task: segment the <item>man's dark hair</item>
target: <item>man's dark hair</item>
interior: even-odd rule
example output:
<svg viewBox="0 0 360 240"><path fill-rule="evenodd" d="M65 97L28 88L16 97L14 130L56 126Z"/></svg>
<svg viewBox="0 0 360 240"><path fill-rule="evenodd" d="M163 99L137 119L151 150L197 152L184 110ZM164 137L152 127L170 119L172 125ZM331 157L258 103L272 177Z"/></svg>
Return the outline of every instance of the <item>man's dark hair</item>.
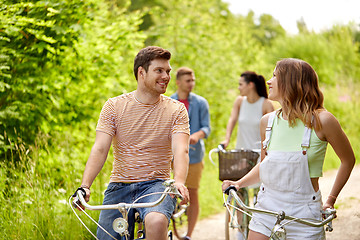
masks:
<svg viewBox="0 0 360 240"><path fill-rule="evenodd" d="M134 63L134 74L137 81L138 79L138 75L137 77L138 69L140 66L144 68L147 73L150 63L155 59L161 59L170 60L171 56L171 53L167 50L160 47L154 46L148 46L148 47L141 49L135 58Z"/></svg>

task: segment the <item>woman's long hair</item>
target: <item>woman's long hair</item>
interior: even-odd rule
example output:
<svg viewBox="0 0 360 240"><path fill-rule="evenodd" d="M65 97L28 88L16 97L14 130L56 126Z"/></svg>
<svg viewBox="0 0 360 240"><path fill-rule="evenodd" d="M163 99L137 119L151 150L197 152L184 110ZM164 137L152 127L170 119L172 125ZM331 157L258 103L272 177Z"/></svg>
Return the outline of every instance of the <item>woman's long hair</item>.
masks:
<svg viewBox="0 0 360 240"><path fill-rule="evenodd" d="M252 82L255 84L256 91L259 96L262 97L268 98L268 94L267 92L265 80L263 76L256 73L252 71L246 71L239 75L245 79L243 80L247 83Z"/></svg>
<svg viewBox="0 0 360 240"><path fill-rule="evenodd" d="M321 124L319 120L319 112L324 110L323 103L324 97L319 87L317 74L310 64L302 60L290 58L289 58L278 61L275 69L275 73L278 83L279 94L282 99L282 106L286 109L286 113L281 108L279 114L282 112L288 119L290 126L295 126L296 119L300 119L308 128L313 128L316 130L321 130ZM314 117L315 124L311 124Z"/></svg>

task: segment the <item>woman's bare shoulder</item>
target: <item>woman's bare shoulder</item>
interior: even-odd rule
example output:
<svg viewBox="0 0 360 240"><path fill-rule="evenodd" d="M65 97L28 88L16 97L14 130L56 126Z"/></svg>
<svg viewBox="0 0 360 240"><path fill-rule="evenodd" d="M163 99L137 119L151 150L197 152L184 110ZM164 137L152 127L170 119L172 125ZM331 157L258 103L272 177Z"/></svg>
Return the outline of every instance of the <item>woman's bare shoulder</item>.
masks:
<svg viewBox="0 0 360 240"><path fill-rule="evenodd" d="M328 125L337 124L338 124L338 121L334 115L330 112L326 110L324 110L319 112L319 118L320 122L323 127L327 127Z"/></svg>
<svg viewBox="0 0 360 240"><path fill-rule="evenodd" d="M264 115L262 117L260 121L260 126L263 127L263 126L266 127L267 125L268 120L270 115L273 114L274 111L267 113Z"/></svg>
<svg viewBox="0 0 360 240"><path fill-rule="evenodd" d="M271 112L274 111L274 106L272 102L268 99L265 99L263 103L263 113L266 114Z"/></svg>
<svg viewBox="0 0 360 240"><path fill-rule="evenodd" d="M234 105L239 106L240 106L244 98L243 96L237 96L234 102Z"/></svg>
<svg viewBox="0 0 360 240"><path fill-rule="evenodd" d="M342 131L342 129L339 122L335 116L330 112L325 110L319 112L319 120L321 124L321 128L318 132L317 130L316 133L321 140L325 140L326 141L328 137L333 135L340 134Z"/></svg>

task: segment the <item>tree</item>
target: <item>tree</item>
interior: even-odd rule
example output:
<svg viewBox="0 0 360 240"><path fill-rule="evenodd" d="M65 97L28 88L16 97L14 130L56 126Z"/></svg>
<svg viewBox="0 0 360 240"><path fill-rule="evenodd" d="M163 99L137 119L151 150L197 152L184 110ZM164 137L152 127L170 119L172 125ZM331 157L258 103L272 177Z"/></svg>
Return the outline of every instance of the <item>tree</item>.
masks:
<svg viewBox="0 0 360 240"><path fill-rule="evenodd" d="M21 144L27 149L35 144L36 138L39 134L53 136L58 132L65 132L66 126L79 124L83 121L94 118L106 97L121 93L136 85L136 81L129 81L133 79L132 68L133 57L143 45L144 37L142 33L137 30L141 22L142 13L135 11L131 13L126 13L131 1L86 1L80 1L64 0L62 1L20 1L16 3L3 2L1 14L1 57L0 110L0 156L4 159L16 158L17 146Z"/></svg>
<svg viewBox="0 0 360 240"><path fill-rule="evenodd" d="M59 89L63 88L63 83L50 78L53 67L61 62L67 49L74 47L74 43L78 37L81 28L79 24L85 16L83 3L64 0L55 2L49 1L2 1L0 15L1 22L0 31L1 56L0 109L0 156L4 159L14 158L13 151L18 143L33 144L37 134L43 127L43 122L53 120L48 106L58 107L58 103L54 96Z"/></svg>
<svg viewBox="0 0 360 240"><path fill-rule="evenodd" d="M299 33L304 34L309 33L309 29L308 31L307 26L305 22L303 17L301 17L297 22L297 27L299 31Z"/></svg>

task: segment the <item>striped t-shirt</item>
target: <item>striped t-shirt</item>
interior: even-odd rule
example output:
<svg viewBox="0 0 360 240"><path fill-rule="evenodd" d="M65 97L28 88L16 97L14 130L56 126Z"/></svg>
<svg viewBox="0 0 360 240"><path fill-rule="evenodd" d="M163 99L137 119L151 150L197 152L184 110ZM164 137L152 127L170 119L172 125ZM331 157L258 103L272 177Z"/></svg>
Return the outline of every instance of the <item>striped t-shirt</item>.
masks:
<svg viewBox="0 0 360 240"><path fill-rule="evenodd" d="M170 178L170 166L173 155L171 145L172 135L176 133L181 133L190 134L189 127L189 120L187 110L183 104L162 94L159 101L153 104L144 104L138 101L135 97L134 92L132 92L109 99L102 108L96 130L107 133L113 137L114 162L110 182L136 182L157 179L166 179Z"/></svg>

